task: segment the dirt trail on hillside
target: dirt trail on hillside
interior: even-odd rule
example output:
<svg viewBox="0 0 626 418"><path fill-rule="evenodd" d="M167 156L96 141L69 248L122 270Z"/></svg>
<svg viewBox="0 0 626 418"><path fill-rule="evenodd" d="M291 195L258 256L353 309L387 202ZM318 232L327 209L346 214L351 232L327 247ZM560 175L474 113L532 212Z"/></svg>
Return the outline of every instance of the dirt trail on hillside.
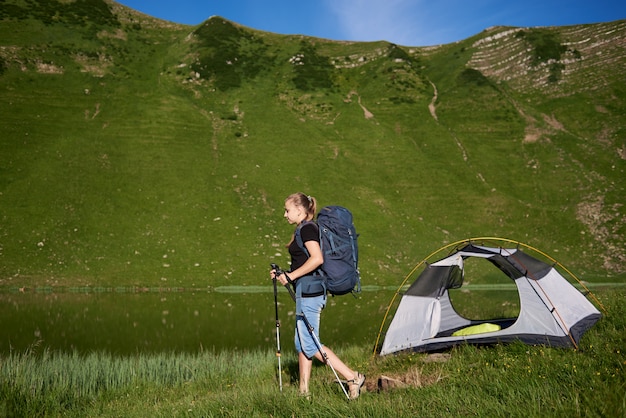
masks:
<svg viewBox="0 0 626 418"><path fill-rule="evenodd" d="M438 91L436 86L433 82L429 80L430 83L434 90L433 97L428 107L431 115L434 119L436 121L438 121L438 117L437 117L435 104L438 98Z"/></svg>
<svg viewBox="0 0 626 418"><path fill-rule="evenodd" d="M359 105L362 109L364 113L364 117L367 119L370 119L374 117L374 116L361 102L361 98L362 97L358 96L358 103Z"/></svg>
<svg viewBox="0 0 626 418"><path fill-rule="evenodd" d="M375 116L361 103L361 98L357 91L351 91L348 95L346 101L350 102L353 95L357 95L357 102L358 104L362 109L364 113L364 117L367 119L371 119Z"/></svg>
<svg viewBox="0 0 626 418"><path fill-rule="evenodd" d="M428 80L433 88L433 96L429 105L428 106L431 115L436 122L438 122L438 117L436 113L436 106L435 104L438 99L438 91L436 85L432 81ZM455 142L462 154L463 161L468 161L468 155L463 145L454 132L449 129L449 131ZM484 182L486 181L479 172L478 177Z"/></svg>

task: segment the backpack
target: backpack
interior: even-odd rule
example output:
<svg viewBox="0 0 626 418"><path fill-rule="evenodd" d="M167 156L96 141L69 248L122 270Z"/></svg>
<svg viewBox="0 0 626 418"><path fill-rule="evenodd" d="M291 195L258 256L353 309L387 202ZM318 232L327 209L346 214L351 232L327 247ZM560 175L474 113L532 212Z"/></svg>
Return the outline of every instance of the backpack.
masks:
<svg viewBox="0 0 626 418"><path fill-rule="evenodd" d="M346 208L339 206L328 206L321 209L317 216L317 224L320 240L320 245L324 260L323 264L318 271L323 277L328 292L333 295L343 295L349 293L359 293L361 289L360 273L358 269L358 253L357 236L351 212ZM295 238L298 245L308 256L308 252L300 235L300 228L306 223L302 223L296 230Z"/></svg>

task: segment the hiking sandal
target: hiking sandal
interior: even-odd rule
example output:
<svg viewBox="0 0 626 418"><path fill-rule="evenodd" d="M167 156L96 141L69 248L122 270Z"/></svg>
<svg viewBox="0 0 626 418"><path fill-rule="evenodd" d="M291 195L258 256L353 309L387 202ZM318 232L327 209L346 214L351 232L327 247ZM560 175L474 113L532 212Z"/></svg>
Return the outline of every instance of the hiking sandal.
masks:
<svg viewBox="0 0 626 418"><path fill-rule="evenodd" d="M350 396L349 396L351 400L359 397L361 388L364 385L366 377L358 372L357 372L355 377L352 379L347 381Z"/></svg>

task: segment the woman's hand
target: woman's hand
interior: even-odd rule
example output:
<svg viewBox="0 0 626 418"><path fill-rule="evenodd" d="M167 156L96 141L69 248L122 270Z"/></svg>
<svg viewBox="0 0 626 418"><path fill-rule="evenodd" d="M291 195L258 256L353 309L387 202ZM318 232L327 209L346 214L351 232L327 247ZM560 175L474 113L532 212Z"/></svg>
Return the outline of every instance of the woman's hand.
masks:
<svg viewBox="0 0 626 418"><path fill-rule="evenodd" d="M289 282L285 273L283 272L279 275L276 274L276 270L274 269L273 268L270 272L270 275L272 279L275 279L283 285L283 286L288 284Z"/></svg>
<svg viewBox="0 0 626 418"><path fill-rule="evenodd" d="M288 284L287 275L284 273L283 273L278 276L277 275L277 280L284 286Z"/></svg>

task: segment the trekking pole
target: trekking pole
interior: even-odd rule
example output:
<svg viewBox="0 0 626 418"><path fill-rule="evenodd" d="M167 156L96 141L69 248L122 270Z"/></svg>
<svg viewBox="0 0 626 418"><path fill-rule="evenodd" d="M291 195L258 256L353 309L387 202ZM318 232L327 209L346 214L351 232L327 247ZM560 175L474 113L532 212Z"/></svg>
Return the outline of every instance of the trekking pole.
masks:
<svg viewBox="0 0 626 418"><path fill-rule="evenodd" d="M325 363L329 365L337 381L342 389L348 400L350 400L349 394L344 386L331 362L330 361L327 354L323 349L322 345L314 331L314 329L306 317L303 312L300 315L304 321L317 347L325 362Z"/></svg>
<svg viewBox="0 0 626 418"><path fill-rule="evenodd" d="M347 391L339 377L335 369L329 359L327 353L323 349L322 345L314 331L314 329L306 317L303 312L297 314L300 315L304 321L306 326L326 364L328 364L341 387L348 400L350 399L349 395ZM275 264L271 264L271 266L275 271L275 278L281 274L285 274L290 282L289 278L286 273L287 272L282 271L279 266ZM285 284L285 285L295 303L296 297L294 291L289 284Z"/></svg>
<svg viewBox="0 0 626 418"><path fill-rule="evenodd" d="M278 368L279 386L281 393L283 388L282 381L282 372L281 359L280 336L280 322L278 312L277 287L277 280L275 276L273 279L275 306L276 330L276 334L277 348L276 354L278 361Z"/></svg>
<svg viewBox="0 0 626 418"><path fill-rule="evenodd" d="M290 283L291 281L285 272L276 264L272 263L271 266L272 269L275 270L275 277L282 275L280 274L285 274ZM293 289L288 283L283 286L285 286L294 302L296 301L296 297Z"/></svg>
<svg viewBox="0 0 626 418"><path fill-rule="evenodd" d="M278 265L272 263L271 267L275 272L273 280L274 291L275 307L276 329L277 350L276 355L278 359L278 363L279 383L280 390L282 393L282 372L281 359L280 336L280 322L278 313L277 286L277 278L280 274L284 273ZM288 284L284 286L288 289L288 290L295 303L295 295L292 288Z"/></svg>

